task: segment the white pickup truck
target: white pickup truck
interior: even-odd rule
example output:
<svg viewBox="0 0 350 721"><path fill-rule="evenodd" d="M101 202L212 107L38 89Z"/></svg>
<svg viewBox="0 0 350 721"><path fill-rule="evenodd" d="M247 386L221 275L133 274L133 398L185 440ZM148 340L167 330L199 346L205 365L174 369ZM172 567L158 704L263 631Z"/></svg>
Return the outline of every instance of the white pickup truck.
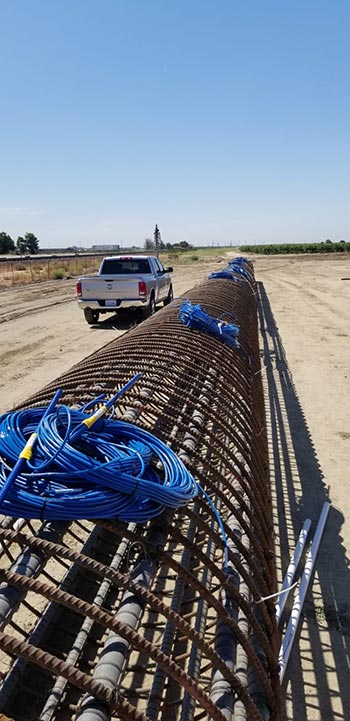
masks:
<svg viewBox="0 0 350 721"><path fill-rule="evenodd" d="M173 300L173 292L171 280L169 274L174 269L170 268L164 268L158 258L154 256L139 255L135 256L120 255L107 257L102 260L98 275L84 276L79 279L77 285L77 296L79 307L83 310L87 324L97 324L100 314L119 311L125 309L140 309L145 318L155 313L156 305L162 302L165 306Z"/></svg>

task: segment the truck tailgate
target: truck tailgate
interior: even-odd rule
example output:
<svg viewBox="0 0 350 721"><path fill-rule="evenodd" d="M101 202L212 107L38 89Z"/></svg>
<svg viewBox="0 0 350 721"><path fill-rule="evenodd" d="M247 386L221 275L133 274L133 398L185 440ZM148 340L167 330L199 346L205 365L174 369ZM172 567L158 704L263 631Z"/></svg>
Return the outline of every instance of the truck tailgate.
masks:
<svg viewBox="0 0 350 721"><path fill-rule="evenodd" d="M106 301L106 305L115 305L114 301L139 298L139 292L138 287L139 279L134 276L131 279L124 275L112 277L105 276L86 278L82 278L82 300L102 300Z"/></svg>

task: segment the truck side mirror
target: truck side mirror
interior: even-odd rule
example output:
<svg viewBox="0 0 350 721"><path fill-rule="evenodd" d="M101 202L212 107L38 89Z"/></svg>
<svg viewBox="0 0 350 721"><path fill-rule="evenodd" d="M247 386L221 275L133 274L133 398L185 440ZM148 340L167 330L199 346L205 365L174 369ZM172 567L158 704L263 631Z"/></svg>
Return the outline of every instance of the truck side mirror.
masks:
<svg viewBox="0 0 350 721"><path fill-rule="evenodd" d="M164 270L169 273L173 272L173 267L166 267Z"/></svg>

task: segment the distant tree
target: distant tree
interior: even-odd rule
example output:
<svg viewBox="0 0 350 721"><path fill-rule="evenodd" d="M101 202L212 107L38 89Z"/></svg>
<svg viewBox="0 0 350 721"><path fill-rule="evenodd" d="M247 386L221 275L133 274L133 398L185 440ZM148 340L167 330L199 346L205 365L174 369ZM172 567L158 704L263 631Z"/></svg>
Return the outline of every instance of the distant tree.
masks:
<svg viewBox="0 0 350 721"><path fill-rule="evenodd" d="M26 241L22 236L18 236L16 243L16 245L18 253L22 254L26 252L27 250L27 246Z"/></svg>
<svg viewBox="0 0 350 721"><path fill-rule="evenodd" d="M26 243L27 250L28 250L30 254L37 254L39 250L39 240L33 233L29 232L25 234L24 239Z"/></svg>
<svg viewBox="0 0 350 721"><path fill-rule="evenodd" d="M346 241L342 239L342 240L339 241L339 243L345 244L346 242Z"/></svg>
<svg viewBox="0 0 350 721"><path fill-rule="evenodd" d="M149 238L146 238L144 242L144 246L146 250L153 250L155 249L155 245L153 240Z"/></svg>
<svg viewBox="0 0 350 721"><path fill-rule="evenodd" d="M328 244L331 244L332 243L331 239L326 239L326 241L324 241Z"/></svg>
<svg viewBox="0 0 350 721"><path fill-rule="evenodd" d="M15 244L13 240L10 235L9 235L5 232L0 232L0 252L1 254L14 252L15 250Z"/></svg>
<svg viewBox="0 0 350 721"><path fill-rule="evenodd" d="M187 249L191 249L193 246L186 241L180 241L177 245L182 248Z"/></svg>

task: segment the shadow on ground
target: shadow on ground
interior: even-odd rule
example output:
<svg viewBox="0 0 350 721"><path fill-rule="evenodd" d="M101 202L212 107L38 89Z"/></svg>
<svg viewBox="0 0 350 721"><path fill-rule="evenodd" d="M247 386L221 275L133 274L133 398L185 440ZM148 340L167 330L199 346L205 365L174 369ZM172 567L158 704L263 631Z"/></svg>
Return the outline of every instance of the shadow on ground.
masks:
<svg viewBox="0 0 350 721"><path fill-rule="evenodd" d="M350 574L341 532L344 517L333 505L330 510L317 561L314 583L305 601L303 622L288 665L285 699L284 718L292 721L350 721L349 671L350 667L350 621L349 606ZM333 500L329 496L305 419L288 366L286 356L263 283L258 283L258 302L264 362L266 366L267 412L272 484L275 488L275 508L277 531L280 540L281 568L284 574L305 518L311 518L313 533L324 502ZM315 393L328 391L315 387Z"/></svg>
<svg viewBox="0 0 350 721"><path fill-rule="evenodd" d="M130 311L130 312L125 311L125 312L118 314L106 314L105 318L97 323L91 326L91 330L102 330L106 331L111 330L121 330L125 331L129 330L137 325L142 321L143 317L139 313Z"/></svg>

